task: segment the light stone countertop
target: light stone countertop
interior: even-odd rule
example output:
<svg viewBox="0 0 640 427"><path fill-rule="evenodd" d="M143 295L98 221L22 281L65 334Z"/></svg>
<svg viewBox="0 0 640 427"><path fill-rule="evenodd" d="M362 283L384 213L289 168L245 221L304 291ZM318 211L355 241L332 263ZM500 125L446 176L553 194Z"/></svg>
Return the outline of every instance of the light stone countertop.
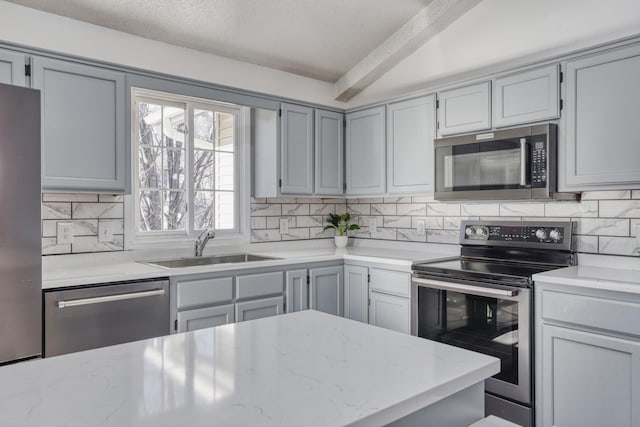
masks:
<svg viewBox="0 0 640 427"><path fill-rule="evenodd" d="M640 258L579 254L578 259L578 265L537 274L533 276L534 281L609 291L640 294Z"/></svg>
<svg viewBox="0 0 640 427"><path fill-rule="evenodd" d="M331 239L322 241L262 243L239 246L211 247L204 255L247 252L252 254L272 256L279 259L246 263L212 265L169 269L142 263L137 261L188 257L192 255L190 251L179 250L169 251L130 251L106 253L47 256L43 257L43 289L50 289L92 284L175 276L201 273L231 271L245 269L284 266L329 261L350 260L386 264L392 269L411 271L411 264L416 261L429 260L459 255L459 245L429 244L417 244L409 242L359 242L344 249L335 248Z"/></svg>
<svg viewBox="0 0 640 427"><path fill-rule="evenodd" d="M0 425L18 427L64 426L69 427L101 426L105 427L244 426L303 426L382 425L398 419L475 384L499 372L499 360L485 355L314 311L300 312L168 336L1 367L0 372Z"/></svg>

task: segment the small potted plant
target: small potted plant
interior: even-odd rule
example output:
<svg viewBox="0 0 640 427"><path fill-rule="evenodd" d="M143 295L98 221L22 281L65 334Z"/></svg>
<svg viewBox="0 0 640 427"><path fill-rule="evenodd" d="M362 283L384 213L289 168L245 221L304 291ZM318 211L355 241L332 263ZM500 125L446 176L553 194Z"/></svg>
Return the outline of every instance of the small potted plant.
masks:
<svg viewBox="0 0 640 427"><path fill-rule="evenodd" d="M334 236L335 245L339 248L343 248L347 246L348 240L347 232L351 230L359 230L360 226L357 224L349 224L351 217L349 213L346 213L342 215L333 214L329 214L327 221L328 225L325 226L324 230L333 229L337 230L337 235Z"/></svg>

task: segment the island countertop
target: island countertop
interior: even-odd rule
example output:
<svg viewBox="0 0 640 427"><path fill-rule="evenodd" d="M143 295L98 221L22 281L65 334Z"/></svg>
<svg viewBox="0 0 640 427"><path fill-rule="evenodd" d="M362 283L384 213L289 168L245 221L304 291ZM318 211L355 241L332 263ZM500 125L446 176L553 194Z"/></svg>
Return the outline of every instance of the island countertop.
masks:
<svg viewBox="0 0 640 427"><path fill-rule="evenodd" d="M0 368L0 425L17 427L154 426L302 426L382 425L396 420L478 383L499 372L499 359L315 311L294 313L44 359Z"/></svg>

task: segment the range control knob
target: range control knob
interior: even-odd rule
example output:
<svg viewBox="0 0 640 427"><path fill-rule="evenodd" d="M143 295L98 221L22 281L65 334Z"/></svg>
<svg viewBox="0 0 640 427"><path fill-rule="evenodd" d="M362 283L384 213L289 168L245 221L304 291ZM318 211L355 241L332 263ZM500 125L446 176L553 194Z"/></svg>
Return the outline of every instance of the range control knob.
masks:
<svg viewBox="0 0 640 427"><path fill-rule="evenodd" d="M555 242L556 242L560 241L562 237L560 230L556 229L552 229L549 233L549 238Z"/></svg>
<svg viewBox="0 0 640 427"><path fill-rule="evenodd" d="M538 239L543 241L547 239L547 233L545 229L539 228L541 229L536 230L535 235Z"/></svg>
<svg viewBox="0 0 640 427"><path fill-rule="evenodd" d="M475 229L471 226L467 226L465 230L465 234L470 237L473 237L475 234Z"/></svg>
<svg viewBox="0 0 640 427"><path fill-rule="evenodd" d="M478 237L483 238L487 238L488 236L488 231L486 227L481 226L476 229L476 233Z"/></svg>

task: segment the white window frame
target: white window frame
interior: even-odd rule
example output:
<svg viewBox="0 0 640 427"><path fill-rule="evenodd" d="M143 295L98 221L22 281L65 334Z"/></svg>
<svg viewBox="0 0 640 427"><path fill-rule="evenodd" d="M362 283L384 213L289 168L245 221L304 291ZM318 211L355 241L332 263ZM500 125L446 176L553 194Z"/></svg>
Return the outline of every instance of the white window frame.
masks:
<svg viewBox="0 0 640 427"><path fill-rule="evenodd" d="M201 230L193 230L194 209L189 204L193 197L193 179L192 166L194 153L192 143L193 136L192 131L194 118L193 109L209 109L234 114L235 152L235 193L235 230L216 230L216 237L209 242L209 246L247 243L249 239L250 149L249 139L250 135L250 119L249 108L233 104L198 98L138 88L131 88L131 184L132 194L125 196L125 249L143 249L164 247L177 248L193 247L195 239ZM135 103L140 100L151 102L161 102L165 105L171 105L186 108L189 133L186 137L186 157L185 161L186 177L185 189L187 196L187 216L185 230L157 231L142 232L138 230L139 207L138 142L138 110Z"/></svg>

